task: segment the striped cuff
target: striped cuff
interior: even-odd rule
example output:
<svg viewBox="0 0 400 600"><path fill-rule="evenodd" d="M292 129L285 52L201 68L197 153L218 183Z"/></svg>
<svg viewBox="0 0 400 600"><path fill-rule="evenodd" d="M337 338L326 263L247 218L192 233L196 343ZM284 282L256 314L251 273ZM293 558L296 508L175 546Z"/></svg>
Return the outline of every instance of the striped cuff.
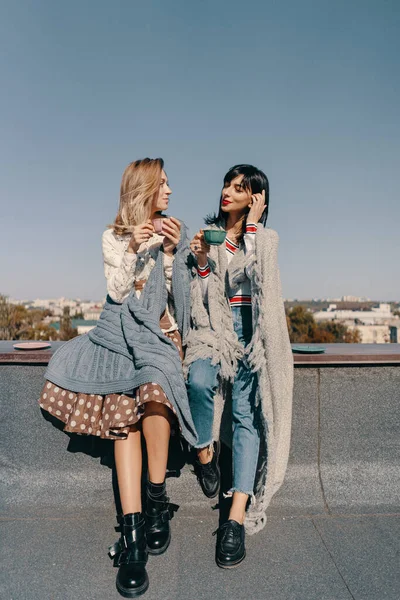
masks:
<svg viewBox="0 0 400 600"><path fill-rule="evenodd" d="M199 277L203 279L208 277L211 271L209 264L208 263L203 267L197 266L197 272L199 276Z"/></svg>
<svg viewBox="0 0 400 600"><path fill-rule="evenodd" d="M250 233L251 234L255 234L257 231L257 224L253 223L247 223L246 226L246 234Z"/></svg>
<svg viewBox="0 0 400 600"><path fill-rule="evenodd" d="M237 295L230 298L229 299L230 305L233 306L233 305L238 306L251 306L252 302L251 296L247 295Z"/></svg>

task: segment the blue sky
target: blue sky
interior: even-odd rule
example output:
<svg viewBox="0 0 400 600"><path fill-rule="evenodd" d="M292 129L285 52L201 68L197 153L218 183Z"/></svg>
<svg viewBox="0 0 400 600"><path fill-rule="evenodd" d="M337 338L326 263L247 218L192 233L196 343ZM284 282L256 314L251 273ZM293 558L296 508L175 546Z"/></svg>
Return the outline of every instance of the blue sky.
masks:
<svg viewBox="0 0 400 600"><path fill-rule="evenodd" d="M163 156L172 189L170 212L185 220L193 233L201 226L204 215L216 208L224 174L234 163L251 162L268 173L271 189L269 226L279 231L281 272L285 297L333 297L349 294L381 299L400 299L399 255L400 219L400 3L396 0L361 0L201 1L166 0L139 2L131 0L97 1L4 0L0 7L1 140L0 151L1 245L0 292L17 298L58 297L102 298L105 292L101 252L101 233L116 214L121 173L129 161L146 156Z"/></svg>

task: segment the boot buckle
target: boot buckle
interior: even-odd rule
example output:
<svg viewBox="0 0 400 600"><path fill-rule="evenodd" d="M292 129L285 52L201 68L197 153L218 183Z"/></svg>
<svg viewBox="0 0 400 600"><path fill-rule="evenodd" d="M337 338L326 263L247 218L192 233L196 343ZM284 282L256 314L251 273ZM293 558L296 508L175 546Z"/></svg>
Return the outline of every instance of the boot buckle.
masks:
<svg viewBox="0 0 400 600"><path fill-rule="evenodd" d="M122 552L121 542L119 539L117 542L110 546L109 546L108 550L108 554L111 559L115 558L118 555Z"/></svg>

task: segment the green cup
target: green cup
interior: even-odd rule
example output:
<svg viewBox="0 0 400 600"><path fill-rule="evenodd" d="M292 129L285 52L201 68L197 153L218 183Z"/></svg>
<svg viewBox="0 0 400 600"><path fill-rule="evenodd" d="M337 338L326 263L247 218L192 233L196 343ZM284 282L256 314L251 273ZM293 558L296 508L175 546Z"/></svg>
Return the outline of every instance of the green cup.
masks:
<svg viewBox="0 0 400 600"><path fill-rule="evenodd" d="M205 242L209 245L220 245L225 241L226 235L226 231L218 229L205 229L204 232L204 238Z"/></svg>

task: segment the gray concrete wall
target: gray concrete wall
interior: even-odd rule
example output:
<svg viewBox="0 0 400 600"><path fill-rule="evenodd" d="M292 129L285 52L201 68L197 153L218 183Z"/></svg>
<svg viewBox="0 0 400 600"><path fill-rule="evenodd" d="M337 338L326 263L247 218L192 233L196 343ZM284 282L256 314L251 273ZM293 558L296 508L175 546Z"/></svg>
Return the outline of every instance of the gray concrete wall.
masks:
<svg viewBox="0 0 400 600"><path fill-rule="evenodd" d="M400 367L333 367L327 368L296 368L291 454L285 483L273 500L269 512L278 515L393 512L398 511L400 482L399 472L400 452L399 441ZM37 402L42 386L45 367L29 365L0 365L0 455L1 515L46 515L73 514L77 507L82 511L112 506L111 468L101 463L107 461L78 452L71 452L71 440L43 418ZM180 477L170 479L170 494L186 513L209 507L211 502L202 496L189 467L185 467ZM107 445L92 448L92 454L109 449ZM95 438L84 438L86 444Z"/></svg>

